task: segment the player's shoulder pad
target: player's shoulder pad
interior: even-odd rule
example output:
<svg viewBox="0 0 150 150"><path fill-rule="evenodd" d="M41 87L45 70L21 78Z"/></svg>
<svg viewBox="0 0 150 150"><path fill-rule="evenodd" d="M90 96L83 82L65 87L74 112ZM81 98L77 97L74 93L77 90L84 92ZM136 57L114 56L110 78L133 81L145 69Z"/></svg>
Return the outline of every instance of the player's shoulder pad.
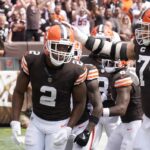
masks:
<svg viewBox="0 0 150 150"><path fill-rule="evenodd" d="M95 68L97 67L92 64L85 64L85 65L87 68L87 80L91 80L98 79L99 75L99 72L97 68Z"/></svg>
<svg viewBox="0 0 150 150"><path fill-rule="evenodd" d="M41 51L31 50L29 51L27 51L24 55L23 57L28 61L31 62L35 60L36 58L41 57L39 56L43 53Z"/></svg>
<svg viewBox="0 0 150 150"><path fill-rule="evenodd" d="M120 71L116 73L113 77L114 83L114 87L117 88L128 86L129 86L133 83L132 79L129 74L128 75L126 70L120 70Z"/></svg>
<svg viewBox="0 0 150 150"><path fill-rule="evenodd" d="M28 51L23 55L26 56L38 56L43 52L34 50L30 50Z"/></svg>
<svg viewBox="0 0 150 150"><path fill-rule="evenodd" d="M33 62L34 64L36 57L37 59L39 55L40 57L41 52L39 51L29 51L27 52L26 52L22 58L21 63L21 67L26 74L29 75L29 68L28 68Z"/></svg>
<svg viewBox="0 0 150 150"><path fill-rule="evenodd" d="M71 65L72 71L77 72L75 73L77 76L77 78L74 84L74 85L78 85L86 80L87 74L87 67L85 66L83 62L73 59L70 61L71 62L67 64Z"/></svg>

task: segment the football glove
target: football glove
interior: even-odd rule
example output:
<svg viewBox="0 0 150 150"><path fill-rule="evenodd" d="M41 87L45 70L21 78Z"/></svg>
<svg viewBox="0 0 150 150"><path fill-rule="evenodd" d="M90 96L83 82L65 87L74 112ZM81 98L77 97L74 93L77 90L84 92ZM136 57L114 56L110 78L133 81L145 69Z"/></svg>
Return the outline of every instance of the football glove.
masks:
<svg viewBox="0 0 150 150"><path fill-rule="evenodd" d="M82 147L83 147L84 145L85 147L88 142L90 136L90 132L89 131L85 129L83 132L78 135L77 136L74 141L75 142Z"/></svg>
<svg viewBox="0 0 150 150"><path fill-rule="evenodd" d="M71 133L72 129L73 128L66 126L68 127L64 127L60 129L61 130L57 132L55 136L54 143L56 145L60 145L64 144L64 141L65 143L68 139Z"/></svg>
<svg viewBox="0 0 150 150"><path fill-rule="evenodd" d="M11 121L10 125L12 130L12 134L14 142L19 145L20 144L24 144L24 138L25 137L21 136L21 125L19 121Z"/></svg>

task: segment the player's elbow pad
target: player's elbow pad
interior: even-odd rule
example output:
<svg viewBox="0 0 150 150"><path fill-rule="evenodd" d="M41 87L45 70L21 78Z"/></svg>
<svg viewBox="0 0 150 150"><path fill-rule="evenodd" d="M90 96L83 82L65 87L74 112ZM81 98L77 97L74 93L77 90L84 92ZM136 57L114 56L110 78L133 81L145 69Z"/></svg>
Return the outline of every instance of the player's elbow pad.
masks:
<svg viewBox="0 0 150 150"><path fill-rule="evenodd" d="M121 59L122 60L126 60L127 61L128 60L127 55L127 43L117 42L119 43L116 43L112 44L110 52L110 58L114 60Z"/></svg>
<svg viewBox="0 0 150 150"><path fill-rule="evenodd" d="M85 44L85 48L86 48L91 51L93 51L94 54L96 54L100 53L104 45L104 40L102 39L97 39L91 36L89 36Z"/></svg>

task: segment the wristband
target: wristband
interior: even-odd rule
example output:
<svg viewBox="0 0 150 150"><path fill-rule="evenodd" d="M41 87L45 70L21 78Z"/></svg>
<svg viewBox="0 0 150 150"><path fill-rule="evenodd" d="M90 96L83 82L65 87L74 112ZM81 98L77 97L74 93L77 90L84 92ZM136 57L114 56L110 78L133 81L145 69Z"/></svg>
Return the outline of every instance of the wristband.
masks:
<svg viewBox="0 0 150 150"><path fill-rule="evenodd" d="M89 121L95 123L93 124L98 124L99 120L99 118L95 116L91 115L89 117Z"/></svg>
<svg viewBox="0 0 150 150"><path fill-rule="evenodd" d="M110 109L108 108L103 108L103 116L105 117L109 117L110 115Z"/></svg>

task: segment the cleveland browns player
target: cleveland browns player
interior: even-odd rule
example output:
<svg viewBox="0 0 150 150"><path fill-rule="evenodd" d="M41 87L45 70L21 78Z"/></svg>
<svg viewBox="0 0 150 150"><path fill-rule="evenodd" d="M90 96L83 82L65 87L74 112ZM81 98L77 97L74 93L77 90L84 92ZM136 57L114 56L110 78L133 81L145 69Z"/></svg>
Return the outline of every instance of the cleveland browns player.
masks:
<svg viewBox="0 0 150 150"><path fill-rule="evenodd" d="M133 141L137 133L137 132L141 125L143 112L142 109L140 85L139 87L138 81L134 81L137 79L136 74L132 74L132 78L130 72L129 73L128 68L124 62L118 61L107 60L103 60L104 67L106 71L107 72L111 75L110 78L110 84L111 90L110 88L112 98L115 102L115 105L108 108L104 108L103 111L103 116L109 117L110 116L116 116L120 115L121 117L121 121L122 121L119 125L112 133L108 139L108 141L105 150L130 150L132 146ZM134 78L135 80L132 79Z"/></svg>
<svg viewBox="0 0 150 150"><path fill-rule="evenodd" d="M30 51L23 56L21 64L21 70L18 76L16 86L13 94L12 113L12 120L10 124L12 129L13 138L19 145L20 141L19 136L21 133L19 118L22 105L24 97L24 93L28 86L29 82L31 82L32 90L32 97L33 111L31 115L30 123L27 129L25 137L25 150L62 150L65 148L66 142L74 127L80 118L84 110L86 102L86 86L84 81L86 78L87 73L87 69L83 66L78 65L75 61L71 62L73 44L74 40L73 31L69 28L61 24L58 25L55 25L49 28L45 35L44 52L34 51ZM70 100L72 94L74 106L71 112L70 105Z"/></svg>
<svg viewBox="0 0 150 150"><path fill-rule="evenodd" d="M99 73L99 78L98 76L99 84L99 93L101 96L102 100L103 108L107 108L112 106L116 104L115 103L113 99L111 98L110 87L110 82L111 78L110 74L106 72L102 63L102 59L97 58L98 57L92 54L91 54L87 56L83 56L80 60L86 64L93 64L98 69ZM107 136L109 137L114 130L116 129L120 122L120 117L118 116L113 116L109 117L101 116L97 125L95 129L95 138L93 144L92 142L92 146L93 150L97 150L98 148L99 143L103 132L105 130Z"/></svg>
<svg viewBox="0 0 150 150"><path fill-rule="evenodd" d="M149 52L150 46L150 8L147 8L142 11L138 21L136 25L135 34L135 38L132 40L128 42L121 42L115 43L115 44L111 42L105 41L102 39L95 39L94 37L90 36L89 37L78 30L77 28L73 27L75 35L75 39L80 42L89 50L94 52L94 53L99 55L103 53L108 55L110 59L116 59L126 60L131 59L136 60L136 72L140 80L141 91L142 97L142 105L144 113L143 118L142 126L137 134L134 144L133 149L148 150L150 146L150 141L149 143L150 135L150 105L149 101L150 93L149 91L150 87L150 77L149 79L150 73L150 50Z"/></svg>
<svg viewBox="0 0 150 150"><path fill-rule="evenodd" d="M95 137L95 126L98 124L100 115L102 114L102 104L101 97L99 91L99 84L98 80L99 74L97 69L94 65L90 64L85 64L81 61L79 61L80 65L85 65L87 69L87 77L85 81L87 89L87 97L86 106L83 114L81 118L76 125L73 130L73 134L77 135L76 136L76 138L75 138L72 150L83 150L92 149L92 147ZM75 42L74 55L74 59L80 60L82 54L82 47L81 47L79 42ZM90 110L89 105L92 105L92 110Z"/></svg>

